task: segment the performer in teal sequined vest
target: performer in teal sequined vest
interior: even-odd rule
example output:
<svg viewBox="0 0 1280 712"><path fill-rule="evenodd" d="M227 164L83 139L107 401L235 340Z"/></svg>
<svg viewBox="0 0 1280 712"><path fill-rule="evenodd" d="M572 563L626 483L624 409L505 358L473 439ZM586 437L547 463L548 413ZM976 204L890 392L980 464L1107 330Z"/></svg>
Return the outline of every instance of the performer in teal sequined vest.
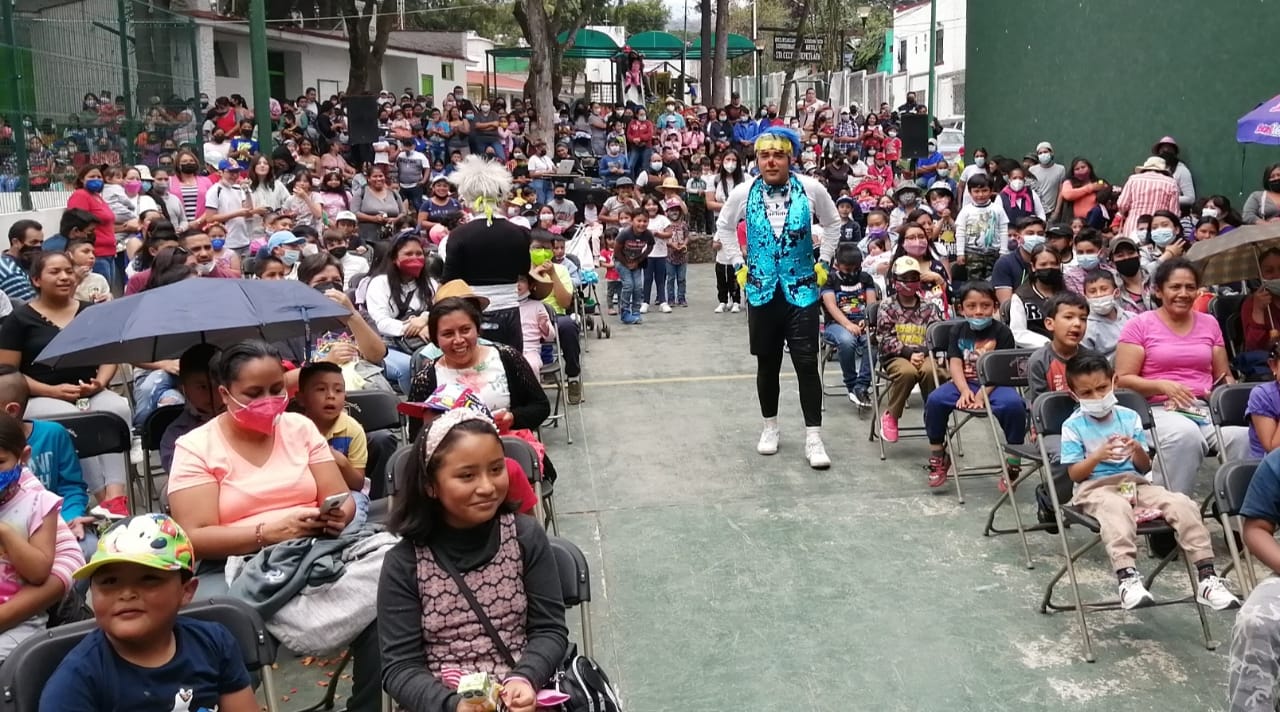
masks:
<svg viewBox="0 0 1280 712"><path fill-rule="evenodd" d="M756 138L755 149L760 176L734 188L721 209L716 236L745 285L751 353L757 357L757 392L765 424L756 451L765 456L778 452L779 429L778 424L779 376L785 344L789 349L798 381L800 399L806 427L805 455L811 467L822 469L831 465L820 436L822 391L818 366L819 288L839 238L841 218L825 186L813 179L790 172L800 153L800 137L793 131L776 127L767 129ZM735 234L740 220L746 220L746 254L744 259ZM815 240L815 221L821 227L820 239ZM819 265L814 262L815 247L819 256Z"/></svg>

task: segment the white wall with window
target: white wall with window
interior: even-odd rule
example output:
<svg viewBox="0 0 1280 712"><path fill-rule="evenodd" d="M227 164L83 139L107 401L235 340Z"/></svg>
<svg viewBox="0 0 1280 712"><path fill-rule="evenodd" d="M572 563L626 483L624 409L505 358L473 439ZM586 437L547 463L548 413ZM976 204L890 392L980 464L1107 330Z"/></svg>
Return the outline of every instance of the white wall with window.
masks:
<svg viewBox="0 0 1280 712"><path fill-rule="evenodd" d="M901 4L894 11L893 40L891 47L893 73L890 84L890 102L895 108L904 102L909 91L917 92L917 101L925 102L928 93L930 25L930 0ZM966 45L967 0L937 0L936 22L932 28L936 35L936 57L934 69L937 77L935 112L939 117L946 118L964 114L964 77Z"/></svg>

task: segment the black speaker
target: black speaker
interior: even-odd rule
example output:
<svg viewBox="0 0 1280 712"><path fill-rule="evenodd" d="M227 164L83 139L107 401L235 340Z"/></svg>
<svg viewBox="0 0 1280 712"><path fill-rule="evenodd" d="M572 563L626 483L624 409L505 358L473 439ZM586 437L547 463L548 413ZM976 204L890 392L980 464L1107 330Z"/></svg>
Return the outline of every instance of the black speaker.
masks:
<svg viewBox="0 0 1280 712"><path fill-rule="evenodd" d="M917 159L927 157L930 153L928 149L928 132L929 124L927 115L911 113L900 115L900 137L902 141L902 158L911 159Z"/></svg>
<svg viewBox="0 0 1280 712"><path fill-rule="evenodd" d="M379 140L377 96L348 96L345 100L347 115L349 142L354 145L359 144L369 144Z"/></svg>

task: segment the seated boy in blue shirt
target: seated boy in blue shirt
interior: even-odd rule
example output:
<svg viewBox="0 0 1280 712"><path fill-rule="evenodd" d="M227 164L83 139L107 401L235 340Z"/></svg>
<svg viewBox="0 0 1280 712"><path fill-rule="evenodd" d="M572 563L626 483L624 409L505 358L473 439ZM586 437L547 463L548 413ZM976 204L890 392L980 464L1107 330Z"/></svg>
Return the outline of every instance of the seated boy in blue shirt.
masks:
<svg viewBox="0 0 1280 712"><path fill-rule="evenodd" d="M1150 482L1151 463L1140 417L1134 410L1118 405L1114 389L1114 368L1104 356L1081 352L1066 363L1066 382L1079 407L1062 426L1061 460L1076 488L1071 502L1098 522L1103 543L1119 581L1120 604L1126 610L1150 605L1154 602L1136 567L1137 522L1163 518L1175 531L1177 541L1197 570L1199 581L1196 590L1196 601L1219 611L1240 605L1214 570L1214 553L1197 504L1187 496Z"/></svg>
<svg viewBox="0 0 1280 712"><path fill-rule="evenodd" d="M259 712L239 645L223 625L179 616L179 609L193 599L197 585L192 572L196 555L185 533L171 518L160 514L144 514L118 521L103 534L93 559L74 574L77 579L89 579L94 616L98 627L68 653L44 687L38 708L43 712L129 710L133 712L158 712L214 710L221 712Z"/></svg>
<svg viewBox="0 0 1280 712"><path fill-rule="evenodd" d="M23 419L30 395L25 376L12 365L0 364L0 408L22 421L31 453L28 465L32 472L45 488L63 498L61 516L77 539L86 558L96 549L97 539L93 525L95 518L86 514L89 498L81 467L72 439L64 426L56 422L28 420Z"/></svg>

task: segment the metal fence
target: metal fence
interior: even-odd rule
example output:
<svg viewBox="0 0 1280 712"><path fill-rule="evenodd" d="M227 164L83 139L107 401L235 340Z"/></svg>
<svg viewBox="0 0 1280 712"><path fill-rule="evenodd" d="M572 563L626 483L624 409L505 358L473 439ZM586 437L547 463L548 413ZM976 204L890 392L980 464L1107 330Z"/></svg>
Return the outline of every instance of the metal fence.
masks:
<svg viewBox="0 0 1280 712"><path fill-rule="evenodd" d="M138 0L0 0L0 58L7 70L0 87L0 213L64 206L77 170L87 164L130 165L144 163L155 166L163 147L197 142L203 118L198 110L198 34L194 20Z"/></svg>
<svg viewBox="0 0 1280 712"><path fill-rule="evenodd" d="M793 81L802 88L792 92L793 99L798 99L804 88L817 85L821 98L836 106L848 106L855 103L865 110L869 107L877 108L881 102L890 101L889 75L885 73L868 74L865 70L820 73L794 77ZM753 107L780 101L783 93L785 72L775 72L762 76L759 84L762 91L758 94L756 76L739 76L732 79L733 91L739 93L743 103Z"/></svg>

